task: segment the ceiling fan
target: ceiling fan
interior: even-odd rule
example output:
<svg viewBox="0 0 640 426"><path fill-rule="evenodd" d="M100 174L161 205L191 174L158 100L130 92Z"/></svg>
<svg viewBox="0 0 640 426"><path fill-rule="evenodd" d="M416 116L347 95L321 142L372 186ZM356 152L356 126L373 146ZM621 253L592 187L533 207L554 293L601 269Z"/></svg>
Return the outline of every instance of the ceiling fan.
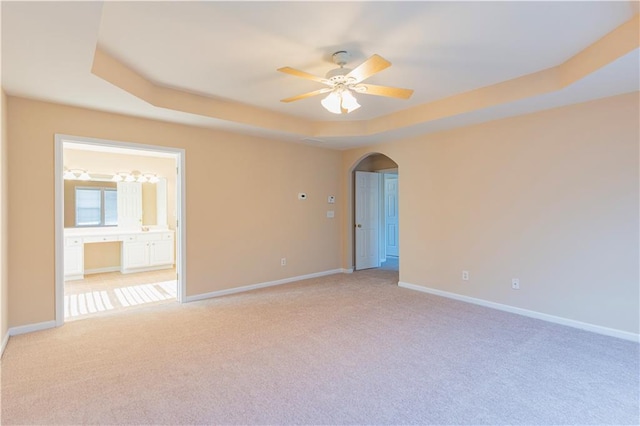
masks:
<svg viewBox="0 0 640 426"><path fill-rule="evenodd" d="M345 68L349 55L347 51L337 51L332 56L333 61L340 67L329 71L324 78L288 67L279 68L278 71L288 74L319 82L328 86L321 89L281 100L281 102L291 102L326 93L330 94L320 102L328 111L338 114L346 114L360 107L352 92L380 96L407 99L412 95L413 90L361 83L366 79L379 72L389 67L391 63L380 56L375 54L353 69Z"/></svg>

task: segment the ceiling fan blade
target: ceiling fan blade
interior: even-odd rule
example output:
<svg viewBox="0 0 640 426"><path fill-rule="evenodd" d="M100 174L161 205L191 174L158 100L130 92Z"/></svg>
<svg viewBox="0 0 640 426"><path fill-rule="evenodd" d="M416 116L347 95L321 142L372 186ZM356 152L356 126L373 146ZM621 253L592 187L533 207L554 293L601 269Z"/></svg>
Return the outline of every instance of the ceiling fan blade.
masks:
<svg viewBox="0 0 640 426"><path fill-rule="evenodd" d="M310 92L281 100L281 102L291 102L299 100L318 95L329 92L333 89L331 88L325 88Z"/></svg>
<svg viewBox="0 0 640 426"><path fill-rule="evenodd" d="M319 82L325 84L331 84L327 79L302 71L294 69L290 67L283 67L276 70L288 74L307 79Z"/></svg>
<svg viewBox="0 0 640 426"><path fill-rule="evenodd" d="M374 54L364 62L354 69L347 74L347 78L351 77L354 78L356 83L360 82L377 73L391 66L391 63L377 54Z"/></svg>
<svg viewBox="0 0 640 426"><path fill-rule="evenodd" d="M373 95L406 99L410 98L414 91L410 89L396 88L392 87L375 85L367 84L358 84L355 89L356 93L360 93ZM364 88L364 90L357 90L360 88Z"/></svg>

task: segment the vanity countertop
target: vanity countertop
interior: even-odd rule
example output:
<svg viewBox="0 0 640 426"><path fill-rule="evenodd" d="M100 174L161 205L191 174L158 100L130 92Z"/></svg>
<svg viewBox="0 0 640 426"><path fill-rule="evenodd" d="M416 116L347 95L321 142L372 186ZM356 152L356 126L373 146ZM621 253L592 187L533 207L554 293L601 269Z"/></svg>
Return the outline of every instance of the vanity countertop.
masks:
<svg viewBox="0 0 640 426"><path fill-rule="evenodd" d="M141 229L110 227L90 227L86 228L64 228L64 236L82 237L91 236L106 236L121 235L144 234L148 234L172 232L175 232L167 228L149 228L146 232Z"/></svg>

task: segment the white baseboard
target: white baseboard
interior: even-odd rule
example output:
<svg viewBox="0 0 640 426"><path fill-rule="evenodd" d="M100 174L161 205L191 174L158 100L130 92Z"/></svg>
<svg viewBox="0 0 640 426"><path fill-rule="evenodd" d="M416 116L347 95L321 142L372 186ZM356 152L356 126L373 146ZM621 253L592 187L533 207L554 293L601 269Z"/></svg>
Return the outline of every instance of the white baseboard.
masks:
<svg viewBox="0 0 640 426"><path fill-rule="evenodd" d="M84 272L85 275L92 274L102 273L113 272L119 272L121 268L119 267L121 266L111 266L113 267L109 267L90 269L86 269Z"/></svg>
<svg viewBox="0 0 640 426"><path fill-rule="evenodd" d="M0 358L1 358L7 345L10 335L8 331L3 338L0 344Z"/></svg>
<svg viewBox="0 0 640 426"><path fill-rule="evenodd" d="M279 280L261 283L212 292L196 295L186 297L186 302L190 302L223 296L268 287L289 283L302 280L341 273L345 270L342 269L335 269L326 271L288 278Z"/></svg>
<svg viewBox="0 0 640 426"><path fill-rule="evenodd" d="M56 327L56 323L54 319L50 321L42 322L38 323L15 327L10 328L8 332L9 335L12 336L38 331L44 330Z"/></svg>
<svg viewBox="0 0 640 426"><path fill-rule="evenodd" d="M352 268L342 268L340 271L343 273L350 274L354 272L354 269Z"/></svg>
<svg viewBox="0 0 640 426"><path fill-rule="evenodd" d="M640 334L633 333L574 320L516 307L458 294L413 284L402 282L398 282L398 286L409 289L457 300L499 310L559 324L592 332L635 342L640 342Z"/></svg>
<svg viewBox="0 0 640 426"><path fill-rule="evenodd" d="M122 270L118 269L122 274L126 274L144 272L148 272L158 270L170 269L174 267L174 265L172 264L168 264L166 265L152 266L148 267L131 269L124 269Z"/></svg>

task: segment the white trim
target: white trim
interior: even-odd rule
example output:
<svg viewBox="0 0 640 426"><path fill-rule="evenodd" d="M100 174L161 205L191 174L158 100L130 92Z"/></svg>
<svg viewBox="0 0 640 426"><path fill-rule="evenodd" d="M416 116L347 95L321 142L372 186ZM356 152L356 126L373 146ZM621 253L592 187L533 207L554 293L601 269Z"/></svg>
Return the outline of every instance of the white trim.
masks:
<svg viewBox="0 0 640 426"><path fill-rule="evenodd" d="M174 264L169 264L167 265L161 265L146 267L121 270L120 268L116 269L119 271L123 274L137 273L142 272L146 272L158 270L169 269L173 268Z"/></svg>
<svg viewBox="0 0 640 426"><path fill-rule="evenodd" d="M633 333L592 324L557 316L498 303L440 290L418 285L402 282L398 282L398 286L405 288L435 295L490 308L520 315L575 328L635 342L640 342L640 334Z"/></svg>
<svg viewBox="0 0 640 426"><path fill-rule="evenodd" d="M187 300L186 262L187 256L186 250L187 244L186 235L187 237L186 218L186 151L180 148L177 162L176 191L177 198L176 202L180 207L176 209L176 216L177 224L176 229L177 253L176 266L178 291L177 292L177 301L184 304Z"/></svg>
<svg viewBox="0 0 640 426"><path fill-rule="evenodd" d="M354 269L352 268L343 268L339 270L343 273L350 274L354 272Z"/></svg>
<svg viewBox="0 0 640 426"><path fill-rule="evenodd" d="M65 281L64 272L64 201L64 183L62 175L63 171L63 141L60 135L56 134L54 145L54 199L55 206L54 219L54 259L55 263L54 267L55 291L55 326L61 326L64 324L64 285ZM69 277L66 279L72 279L75 277Z"/></svg>
<svg viewBox="0 0 640 426"><path fill-rule="evenodd" d="M63 172L63 151L64 143L73 143L85 145L91 145L98 150L104 147L114 147L123 151L127 149L139 151L148 151L150 155L161 153L176 159L177 174L176 179L176 216L178 223L176 227L177 241L177 259L176 266L178 274L177 284L178 288L177 298L180 303L186 302L186 216L184 212L186 211L185 150L181 148L168 147L93 138L74 136L62 134L55 134L54 151L55 215L55 325L60 326L64 324L64 260L63 256L64 246L64 221L63 204L64 182L62 178Z"/></svg>
<svg viewBox="0 0 640 426"><path fill-rule="evenodd" d="M10 335L9 332L7 332L2 340L2 341L0 344L0 358L1 358L8 343Z"/></svg>
<svg viewBox="0 0 640 426"><path fill-rule="evenodd" d="M85 269L84 274L84 275L101 273L114 272L118 272L122 269L121 268L120 266L110 266L112 267L108 267L89 269Z"/></svg>
<svg viewBox="0 0 640 426"><path fill-rule="evenodd" d="M56 321L48 321L20 326L10 328L8 332L8 336L14 336L48 329L55 328L57 324Z"/></svg>
<svg viewBox="0 0 640 426"><path fill-rule="evenodd" d="M261 283L212 292L191 296L187 296L186 301L190 302L212 298L258 289L268 287L299 281L307 279L342 273L343 269L335 269L326 271L288 278L279 280Z"/></svg>

